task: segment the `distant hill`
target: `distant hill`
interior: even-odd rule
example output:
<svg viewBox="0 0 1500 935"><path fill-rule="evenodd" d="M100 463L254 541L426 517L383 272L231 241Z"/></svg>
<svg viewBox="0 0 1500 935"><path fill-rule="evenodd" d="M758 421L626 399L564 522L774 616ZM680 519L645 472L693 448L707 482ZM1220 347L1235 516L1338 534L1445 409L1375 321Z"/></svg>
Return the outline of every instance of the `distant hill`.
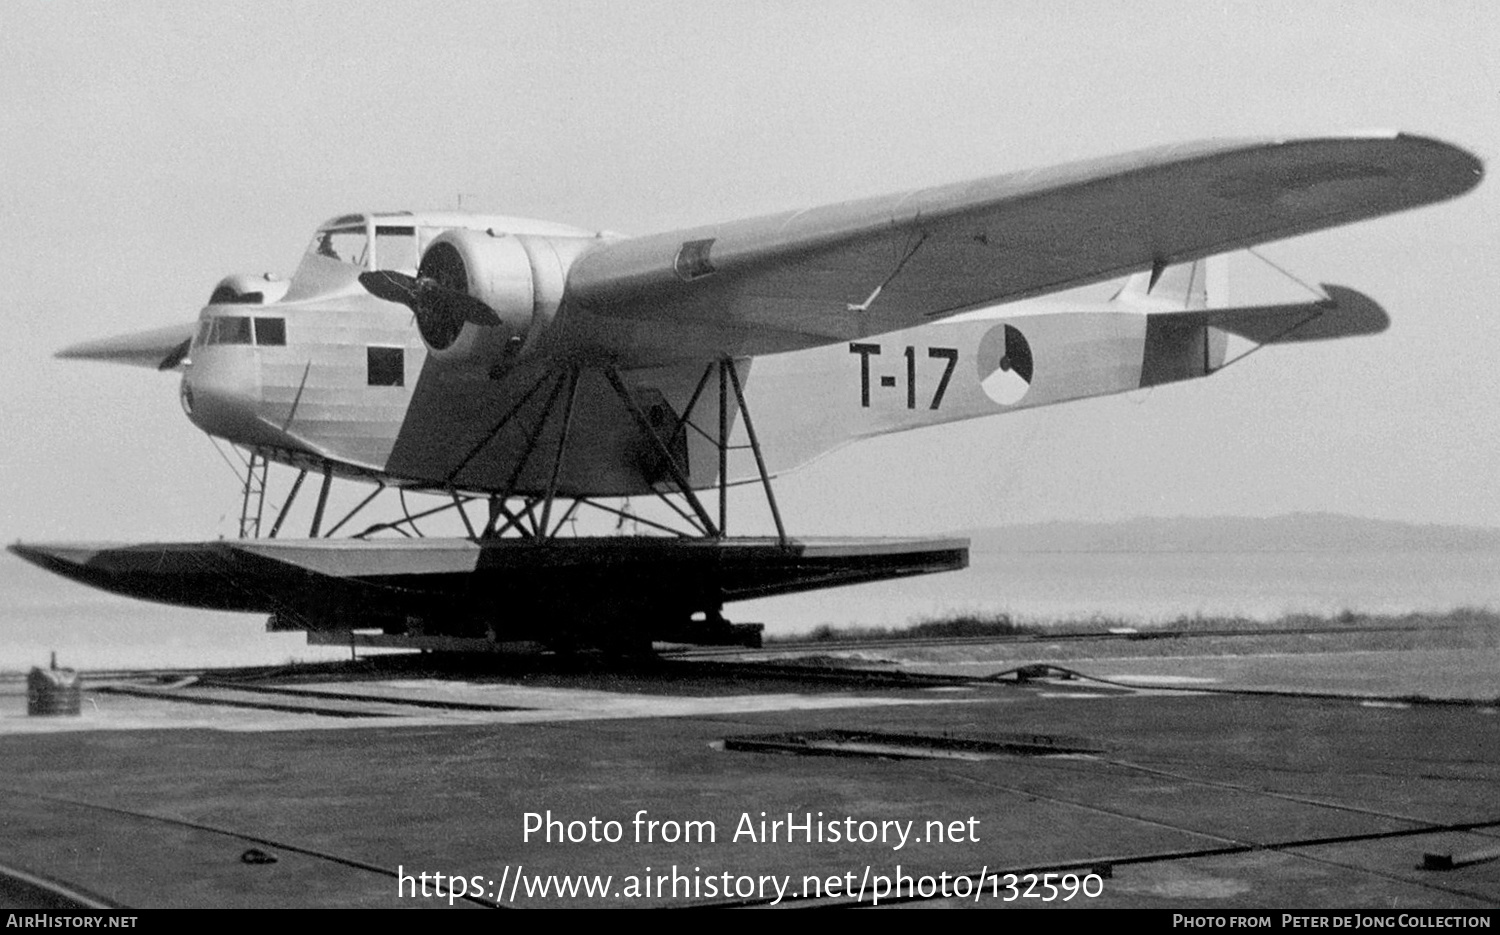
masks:
<svg viewBox="0 0 1500 935"><path fill-rule="evenodd" d="M1301 513L1267 518L1227 517L1140 518L1107 523L1055 522L967 530L974 552L1251 552L1312 551L1500 551L1500 528L1416 524L1366 519L1327 513Z"/></svg>

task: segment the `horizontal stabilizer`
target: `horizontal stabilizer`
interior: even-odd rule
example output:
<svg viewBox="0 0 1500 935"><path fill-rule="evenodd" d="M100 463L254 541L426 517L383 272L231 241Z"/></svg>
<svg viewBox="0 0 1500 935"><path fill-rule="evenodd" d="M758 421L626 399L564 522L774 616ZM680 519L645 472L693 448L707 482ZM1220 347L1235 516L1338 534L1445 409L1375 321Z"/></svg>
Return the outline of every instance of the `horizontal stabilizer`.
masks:
<svg viewBox="0 0 1500 935"><path fill-rule="evenodd" d="M1311 302L1230 308L1213 308L1148 313L1140 386L1145 387L1205 376L1225 366L1228 336L1234 335L1259 345L1311 341L1381 333L1389 326L1389 318L1381 306L1365 294L1342 286L1322 285L1326 298Z"/></svg>
<svg viewBox="0 0 1500 935"><path fill-rule="evenodd" d="M1152 319L1160 317L1175 325L1207 325L1259 344L1302 342L1382 333L1390 324L1389 316L1375 300L1357 290L1335 285L1321 284L1327 299L1306 303L1212 309L1152 314Z"/></svg>
<svg viewBox="0 0 1500 935"><path fill-rule="evenodd" d="M57 352L54 356L64 359L94 360L164 370L179 369L187 360L188 350L198 325L195 321L74 344Z"/></svg>

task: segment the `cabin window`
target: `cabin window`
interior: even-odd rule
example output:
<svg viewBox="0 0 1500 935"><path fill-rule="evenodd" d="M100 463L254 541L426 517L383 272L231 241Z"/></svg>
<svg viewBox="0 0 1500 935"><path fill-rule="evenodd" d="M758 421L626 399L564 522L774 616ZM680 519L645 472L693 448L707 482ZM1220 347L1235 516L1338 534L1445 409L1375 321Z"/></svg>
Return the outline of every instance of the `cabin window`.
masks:
<svg viewBox="0 0 1500 935"><path fill-rule="evenodd" d="M404 349L397 347L372 347L367 347L367 383L371 386L404 386Z"/></svg>
<svg viewBox="0 0 1500 935"><path fill-rule="evenodd" d="M286 342L285 319L278 317L256 317L254 321L255 343L261 346L284 346Z"/></svg>

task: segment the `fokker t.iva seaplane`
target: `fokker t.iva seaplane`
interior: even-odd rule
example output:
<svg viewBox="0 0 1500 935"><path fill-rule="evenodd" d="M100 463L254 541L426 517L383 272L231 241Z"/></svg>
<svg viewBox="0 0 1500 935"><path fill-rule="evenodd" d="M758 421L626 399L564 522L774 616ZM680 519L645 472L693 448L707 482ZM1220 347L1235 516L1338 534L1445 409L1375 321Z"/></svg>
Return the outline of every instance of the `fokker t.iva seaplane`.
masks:
<svg viewBox="0 0 1500 935"><path fill-rule="evenodd" d="M208 608L270 613L272 629L307 629L310 640L467 649L518 640L640 648L652 641L755 642L758 632L724 620L729 601L964 567L966 541L792 538L776 505L772 479L842 445L871 436L1202 377L1224 366L1229 335L1260 345L1379 333L1389 321L1380 306L1357 290L1329 284L1309 303L1228 306L1216 255L1449 199L1478 185L1483 167L1473 155L1441 141L1397 133L1326 138L1203 142L650 236L623 237L544 222L456 213L350 213L322 225L291 280L233 275L219 284L196 322L69 347L59 355L182 371L181 403L195 425L250 452L238 540L153 545L13 545L18 555L74 579L135 597ZM463 519L466 537L416 538L419 513L335 537L377 493L435 492ZM729 488L746 483L770 510L776 536L730 537ZM277 538L307 475L322 479L307 539ZM633 535L565 536L579 509L633 517ZM280 511L263 531L267 462L298 471ZM357 508L336 520L324 512L335 477L374 486ZM1111 301L1081 300L1065 291L1129 276ZM670 505L670 522L641 517L630 496Z"/></svg>

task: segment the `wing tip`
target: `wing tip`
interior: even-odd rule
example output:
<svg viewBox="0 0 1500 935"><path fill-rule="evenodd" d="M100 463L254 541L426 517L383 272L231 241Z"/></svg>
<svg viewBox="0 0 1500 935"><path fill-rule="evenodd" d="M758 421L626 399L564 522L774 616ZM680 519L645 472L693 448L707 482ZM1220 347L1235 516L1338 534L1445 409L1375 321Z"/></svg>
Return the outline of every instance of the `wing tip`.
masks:
<svg viewBox="0 0 1500 935"><path fill-rule="evenodd" d="M1397 140L1432 149L1437 154L1433 164L1434 172L1443 172L1452 183L1452 188L1447 197L1455 197L1473 190L1483 181L1485 173L1485 163L1478 155L1463 147L1437 138L1407 133L1400 133Z"/></svg>
<svg viewBox="0 0 1500 935"><path fill-rule="evenodd" d="M72 344L55 351L52 356L56 359L67 360L89 360L111 362L112 358L102 341L92 340Z"/></svg>
<svg viewBox="0 0 1500 935"><path fill-rule="evenodd" d="M1429 150L1450 165L1445 166L1457 178L1461 178L1467 183L1460 191L1466 191L1478 185L1485 175L1485 161L1467 148L1440 138L1422 134L1400 131L1388 137L1391 141L1407 146Z"/></svg>
<svg viewBox="0 0 1500 935"><path fill-rule="evenodd" d="M171 370L179 368L187 362L197 322L188 322L149 330L78 342L55 351L52 356L56 359L69 360L81 360L120 364L159 370Z"/></svg>
<svg viewBox="0 0 1500 935"><path fill-rule="evenodd" d="M63 360L79 360L112 363L120 362L129 355L104 340L81 342L67 346L54 352L53 358ZM128 363L133 361L124 360ZM139 364L138 360L133 362Z"/></svg>
<svg viewBox="0 0 1500 935"><path fill-rule="evenodd" d="M1479 185L1485 174L1484 160L1467 148L1437 137L1412 132L1386 129L1366 129L1325 135L1315 139L1285 139L1282 143L1315 142L1341 142L1373 144L1403 163L1411 178L1430 185L1431 197L1424 199L1424 204L1450 199L1466 193Z"/></svg>
<svg viewBox="0 0 1500 935"><path fill-rule="evenodd" d="M1464 147L1441 138L1420 133L1384 128L1367 128L1340 132L1332 132L1310 137L1284 137L1273 141L1273 145L1291 145L1342 141L1392 145L1415 150L1425 149L1441 155L1459 165L1470 170L1469 175L1481 179L1484 172L1484 161L1476 154Z"/></svg>

